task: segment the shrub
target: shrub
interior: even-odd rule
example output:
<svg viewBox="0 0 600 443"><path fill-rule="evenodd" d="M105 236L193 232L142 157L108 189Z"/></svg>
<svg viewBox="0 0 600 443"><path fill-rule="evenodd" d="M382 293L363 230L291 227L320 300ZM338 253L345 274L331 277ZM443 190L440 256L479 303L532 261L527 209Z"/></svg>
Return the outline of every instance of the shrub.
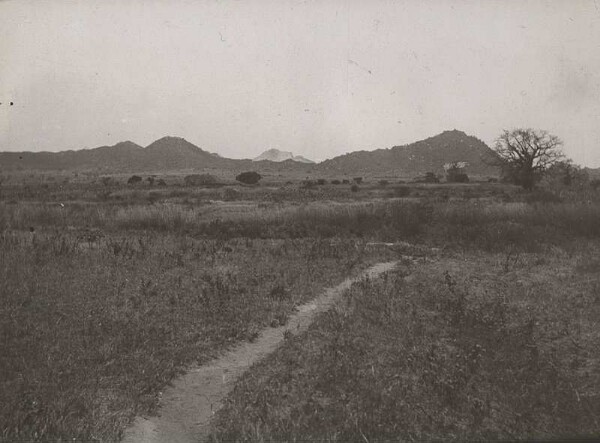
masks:
<svg viewBox="0 0 600 443"><path fill-rule="evenodd" d="M342 182L344 184L348 184L350 183L348 179L343 179Z"/></svg>
<svg viewBox="0 0 600 443"><path fill-rule="evenodd" d="M150 176L146 178L146 180L150 186L153 186L155 181L155 177L151 176Z"/></svg>
<svg viewBox="0 0 600 443"><path fill-rule="evenodd" d="M436 174L432 172L427 172L424 177L423 179L425 183L439 183L440 180Z"/></svg>
<svg viewBox="0 0 600 443"><path fill-rule="evenodd" d="M242 183L250 185L257 184L262 178L262 177L259 173L252 171L248 171L240 174L236 176L236 180Z"/></svg>
<svg viewBox="0 0 600 443"><path fill-rule="evenodd" d="M466 173L453 171L452 172L448 172L446 179L448 183L467 183L470 181L468 176Z"/></svg>
<svg viewBox="0 0 600 443"><path fill-rule="evenodd" d="M143 180L142 179L140 176L134 175L130 177L127 182L128 185L134 185L139 183Z"/></svg>
<svg viewBox="0 0 600 443"><path fill-rule="evenodd" d="M446 172L446 181L450 183L465 183L469 182L468 176L465 172L465 167L469 164L465 162L453 162L443 165Z"/></svg>
<svg viewBox="0 0 600 443"><path fill-rule="evenodd" d="M351 191L354 192L358 192L360 188L359 187L357 184L353 184L351 187Z"/></svg>
<svg viewBox="0 0 600 443"><path fill-rule="evenodd" d="M436 174L432 172L428 172L423 176L417 176L414 180L414 182L419 183L439 183L440 181L439 177Z"/></svg>
<svg viewBox="0 0 600 443"><path fill-rule="evenodd" d="M167 185L164 179L159 179L157 182L157 186L161 186L162 187L167 186Z"/></svg>
<svg viewBox="0 0 600 443"><path fill-rule="evenodd" d="M331 184L336 185L337 185L341 184L340 180L333 180L332 179Z"/></svg>
<svg viewBox="0 0 600 443"><path fill-rule="evenodd" d="M318 179L317 182L318 185L325 185L327 183L325 179Z"/></svg>
<svg viewBox="0 0 600 443"><path fill-rule="evenodd" d="M208 186L218 184L218 179L210 174L192 174L184 177L184 184L187 186Z"/></svg>
<svg viewBox="0 0 600 443"><path fill-rule="evenodd" d="M406 186L397 186L393 188L393 195L396 197L406 197L410 195L411 191L410 187Z"/></svg>
<svg viewBox="0 0 600 443"><path fill-rule="evenodd" d="M357 184L361 184L363 180L363 177L356 177L352 180Z"/></svg>
<svg viewBox="0 0 600 443"><path fill-rule="evenodd" d="M302 182L302 187L305 188L310 188L314 187L316 183L314 181L310 180L305 180L303 181Z"/></svg>
<svg viewBox="0 0 600 443"><path fill-rule="evenodd" d="M161 196L161 193L154 191L152 191L148 193L147 199L150 204L153 204L160 200Z"/></svg>

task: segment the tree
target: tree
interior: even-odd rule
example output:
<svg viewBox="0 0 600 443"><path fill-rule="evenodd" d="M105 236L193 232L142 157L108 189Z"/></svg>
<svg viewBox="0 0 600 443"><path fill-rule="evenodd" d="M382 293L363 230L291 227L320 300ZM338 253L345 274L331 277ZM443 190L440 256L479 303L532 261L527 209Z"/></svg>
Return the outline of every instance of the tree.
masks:
<svg viewBox="0 0 600 443"><path fill-rule="evenodd" d="M558 137L543 130L525 129L515 129L511 131L504 130L498 138L494 147L504 178L523 187L524 189L531 190L535 184L551 166L564 159L564 155L561 150L563 143Z"/></svg>
<svg viewBox="0 0 600 443"><path fill-rule="evenodd" d="M469 178L465 171L467 164L466 162L452 162L444 165L444 169L446 172L446 181L449 183L469 183Z"/></svg>
<svg viewBox="0 0 600 443"><path fill-rule="evenodd" d="M570 160L563 160L555 163L547 169L545 179L544 177L544 182L555 187L560 186L567 187L580 188L584 186L589 182L589 178L587 172L580 167L576 165Z"/></svg>
<svg viewBox="0 0 600 443"><path fill-rule="evenodd" d="M257 183L261 180L262 176L256 172L252 171L247 171L249 172L244 172L236 176L236 180L242 183L252 185Z"/></svg>

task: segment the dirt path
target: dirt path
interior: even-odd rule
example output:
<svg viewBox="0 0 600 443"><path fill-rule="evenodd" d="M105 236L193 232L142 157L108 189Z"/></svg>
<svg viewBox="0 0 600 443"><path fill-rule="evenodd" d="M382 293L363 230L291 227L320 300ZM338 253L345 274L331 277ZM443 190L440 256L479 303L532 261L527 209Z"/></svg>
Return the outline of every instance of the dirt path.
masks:
<svg viewBox="0 0 600 443"><path fill-rule="evenodd" d="M352 283L366 276L375 277L394 268L396 262L378 264L370 268L355 279L348 279L334 288L327 289L323 294L305 305L301 305L285 326L265 329L254 342L240 344L219 358L203 366L192 367L186 374L176 379L164 392L160 401L159 416L145 418L137 417L131 427L125 431L124 443L171 443L198 442L206 438L210 430L209 425L212 416L221 406L221 402L233 387L235 380L253 364L274 351L283 340L285 330L295 334L306 330L316 314L328 310L332 305Z"/></svg>

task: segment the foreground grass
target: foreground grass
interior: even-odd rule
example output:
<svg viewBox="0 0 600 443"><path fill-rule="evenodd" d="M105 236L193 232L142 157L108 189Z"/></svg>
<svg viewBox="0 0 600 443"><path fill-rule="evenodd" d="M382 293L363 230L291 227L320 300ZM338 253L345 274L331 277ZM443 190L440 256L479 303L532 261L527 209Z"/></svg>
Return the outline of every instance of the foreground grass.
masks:
<svg viewBox="0 0 600 443"><path fill-rule="evenodd" d="M336 282L376 258L354 241L288 240L195 240L185 237L152 233L106 238L100 243L90 242L65 234L24 236L6 231L0 238L0 295L2 302L0 313L0 441L115 441L133 416L154 411L158 392L189 363L206 361L236 341L253 339L261 328L283 324L295 305L311 299L326 286Z"/></svg>
<svg viewBox="0 0 600 443"><path fill-rule="evenodd" d="M518 435L520 423L546 430L545 420L559 415L519 409L512 428L495 407L516 408L509 400L516 393L494 383L520 376L517 361L545 350L546 337L537 345L541 330L529 314L554 316L553 324L569 332L557 362L543 368L556 366L575 390L560 392L566 402L574 392L578 404L556 403L559 412L570 406L577 414L582 433L595 429L582 407L596 401L595 377L586 386L565 367L562 354L576 352L566 346L572 342L582 346L576 365L597 357L572 329L581 322L586 340L590 324L578 320L598 311L589 293L597 292L598 259L581 259L574 281L581 285L581 298L574 297L555 269L569 268L560 254L544 264L547 252L563 250L570 259L580 257L583 242L596 242L600 235L600 206L586 201L509 201L484 195L488 190L468 187L452 190L441 188L414 188L410 198L310 202L261 200L190 204L176 199L145 201L133 191L124 201L71 201L64 203L0 201L0 394L0 440L116 440L133 415L154 412L158 392L191 361L205 361L238 340L253 340L260 328L284 324L292 308L374 259L388 260L386 253L362 247L370 240L407 240L463 252L474 268L460 265L447 279L426 266L417 286L397 280L387 289L371 284L363 288L375 303L367 307L356 292L347 310L334 313L329 327L324 319L319 327L324 338L315 340L315 349L326 349L324 360L313 360L303 341L296 341L287 361L302 355L316 379L335 387L335 379L322 379L317 368L327 368L328 377L339 372L348 385L338 385L337 395L354 399L350 418L342 414L339 425L328 416L347 400L302 399L315 388L306 380L296 399L306 410L271 399L269 387L255 389L263 415L258 422L251 404L247 423L241 416L222 421L235 437L283 436L297 424L300 436L314 409L327 407L319 433L331 439L354 438L351 423L361 422L361 433L370 420L386 429L389 413L401 424L413 420L384 409L371 420L359 415L380 407L398 408L398 398L406 397L412 410L426 409L406 438L430 438L441 435L441 423L427 429L425 417L449 417L448 436L466 436L469 428L475 436ZM368 378L362 392L351 394L361 386L356 375L377 367L363 358L375 359L377 349L384 373L397 374L393 368L414 350L416 365L401 383L417 382L429 396L440 382L469 391L458 374L444 372L448 362L463 361L471 343L479 344L494 362L509 361L513 365L481 381L496 397L472 396L485 402L486 426L473 428L461 397L438 410L416 391L412 400L387 377L374 386ZM555 373L526 370L529 378L519 384L523 398L544 402L530 392L538 377L561 381ZM281 417L270 405L294 411L291 428L272 424ZM531 272L550 274L546 286L514 270L527 264ZM484 276L476 296L462 281L479 272ZM328 360L327 353L353 356L338 367ZM279 390L296 389L296 377L275 383ZM552 293L548 307L542 296L529 298L535 291ZM430 351L438 363L428 368L423 362ZM461 327L463 320L473 323L473 332ZM519 351L497 345L505 339ZM342 434L325 434L328 424ZM73 199L83 197L75 187ZM332 336L335 348L326 348ZM391 394L383 399L378 389ZM552 393L550 385L539 388ZM423 378L426 369L432 378Z"/></svg>
<svg viewBox="0 0 600 443"><path fill-rule="evenodd" d="M338 308L321 316L306 335L288 340L284 346L242 378L217 417L213 441L398 441L550 439L600 436L600 350L600 277L597 245L587 248L579 244L579 253L572 257L556 249L540 254L525 254L507 265L505 256L477 253L440 257L436 261L407 266L387 278L355 285Z"/></svg>

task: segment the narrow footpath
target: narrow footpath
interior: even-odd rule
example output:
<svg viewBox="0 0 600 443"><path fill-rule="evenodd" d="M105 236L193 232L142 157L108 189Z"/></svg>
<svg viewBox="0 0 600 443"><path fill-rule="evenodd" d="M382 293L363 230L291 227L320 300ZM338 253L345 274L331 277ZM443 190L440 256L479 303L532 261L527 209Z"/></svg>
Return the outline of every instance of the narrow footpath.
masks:
<svg viewBox="0 0 600 443"><path fill-rule="evenodd" d="M283 340L286 332L297 334L306 330L317 314L327 311L353 283L365 277L374 278L394 268L398 262L390 262L376 264L355 278L350 278L335 287L328 289L320 296L306 304L299 306L286 325L276 328L265 328L255 341L241 343L227 352L223 356L204 365L190 368L186 374L174 380L170 386L162 393L157 417L136 417L132 425L125 431L123 443L196 443L204 440L210 432L210 422L213 416L220 408L224 399L233 387L236 380L252 365L274 351Z"/></svg>

